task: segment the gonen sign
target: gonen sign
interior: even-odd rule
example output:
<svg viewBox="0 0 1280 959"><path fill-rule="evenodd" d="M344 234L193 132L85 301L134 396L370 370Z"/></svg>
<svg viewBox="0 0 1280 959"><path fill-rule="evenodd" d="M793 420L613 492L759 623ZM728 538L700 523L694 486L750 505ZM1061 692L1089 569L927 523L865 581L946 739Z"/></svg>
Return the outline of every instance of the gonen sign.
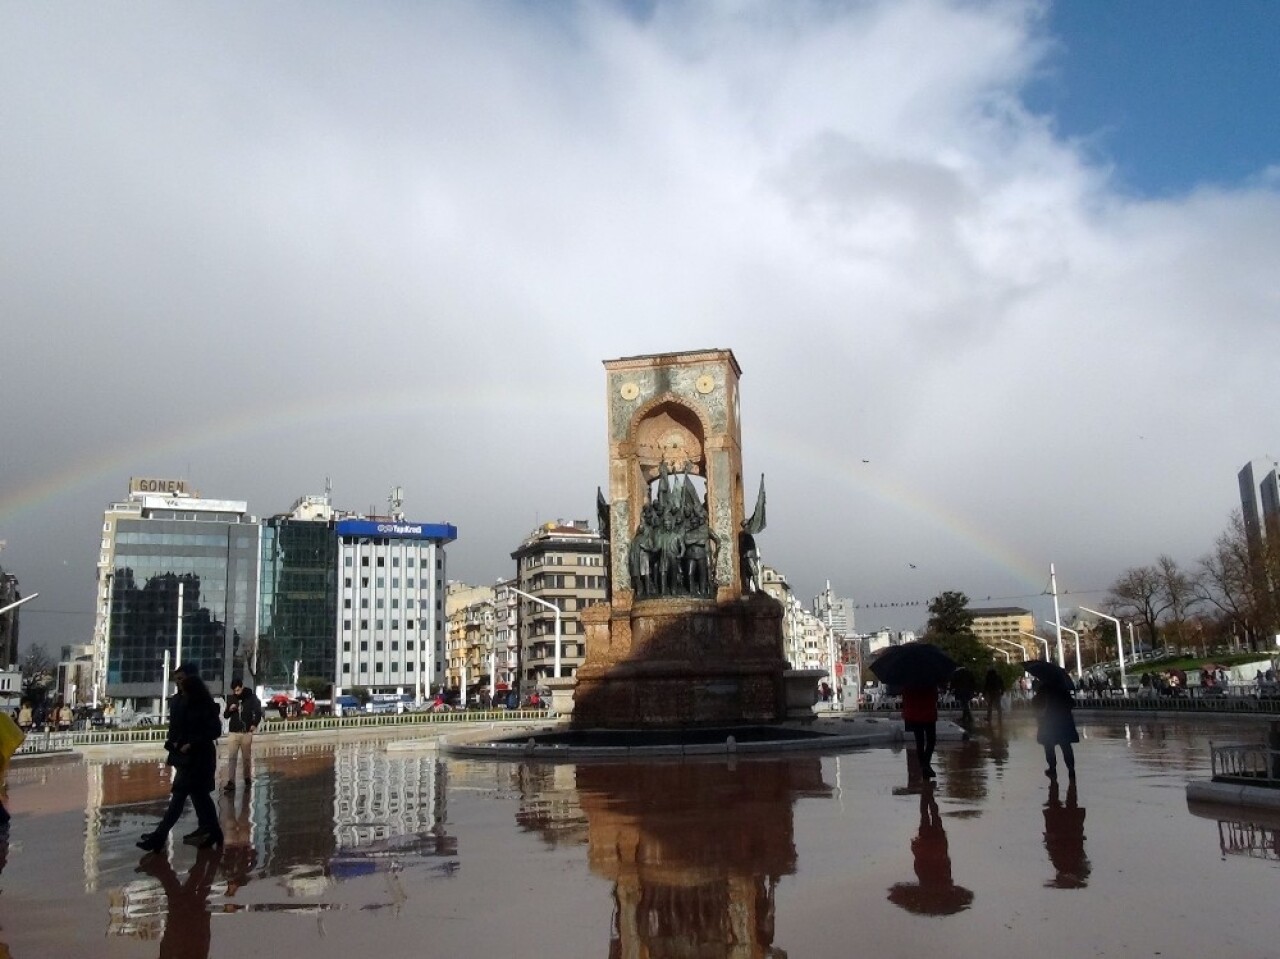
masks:
<svg viewBox="0 0 1280 959"><path fill-rule="evenodd" d="M186 481L181 479L142 478L134 477L130 479L130 493L148 493L169 495L180 494L185 494L189 492Z"/></svg>

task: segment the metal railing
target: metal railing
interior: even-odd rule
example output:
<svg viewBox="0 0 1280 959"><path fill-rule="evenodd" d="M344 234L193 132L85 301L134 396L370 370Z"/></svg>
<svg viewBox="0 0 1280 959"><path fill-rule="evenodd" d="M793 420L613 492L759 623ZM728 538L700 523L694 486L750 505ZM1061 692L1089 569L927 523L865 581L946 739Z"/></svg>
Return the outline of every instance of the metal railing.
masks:
<svg viewBox="0 0 1280 959"><path fill-rule="evenodd" d="M261 738L286 733L422 726L432 726L548 719L549 713L544 709L489 710L469 709L451 711L362 714L339 717L316 717L282 720L266 719L255 734ZM117 727L83 730L59 731L30 731L16 755L59 753L90 746L163 743L169 734L166 726L148 725L125 729Z"/></svg>
<svg viewBox="0 0 1280 959"><path fill-rule="evenodd" d="M1218 781L1239 782L1280 788L1280 750L1270 748L1263 744L1248 744L1216 745L1210 744L1213 780Z"/></svg>

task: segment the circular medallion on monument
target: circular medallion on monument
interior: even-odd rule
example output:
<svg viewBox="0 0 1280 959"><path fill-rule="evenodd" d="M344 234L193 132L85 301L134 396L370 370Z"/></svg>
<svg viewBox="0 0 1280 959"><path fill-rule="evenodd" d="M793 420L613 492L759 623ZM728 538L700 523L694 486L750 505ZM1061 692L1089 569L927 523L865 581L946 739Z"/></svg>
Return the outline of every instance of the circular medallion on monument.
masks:
<svg viewBox="0 0 1280 959"><path fill-rule="evenodd" d="M713 391L716 385L713 377L705 374L696 379L695 386L698 392L703 394L707 394Z"/></svg>
<svg viewBox="0 0 1280 959"><path fill-rule="evenodd" d="M633 400L637 398L640 392L639 387L635 382L628 382L621 385L619 392L622 398L626 400Z"/></svg>

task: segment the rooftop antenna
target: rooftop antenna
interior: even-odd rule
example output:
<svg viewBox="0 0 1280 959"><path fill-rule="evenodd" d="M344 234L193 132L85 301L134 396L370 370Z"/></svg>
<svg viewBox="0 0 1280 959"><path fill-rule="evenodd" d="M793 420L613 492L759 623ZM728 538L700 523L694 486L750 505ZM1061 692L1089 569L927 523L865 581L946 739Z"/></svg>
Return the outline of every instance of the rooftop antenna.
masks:
<svg viewBox="0 0 1280 959"><path fill-rule="evenodd" d="M390 511L390 515L393 520L400 521L404 521L404 515L402 511L403 501L403 489L399 486L394 486L390 492L388 500Z"/></svg>
<svg viewBox="0 0 1280 959"><path fill-rule="evenodd" d="M324 495L326 505L331 505L332 482L330 476L325 476Z"/></svg>

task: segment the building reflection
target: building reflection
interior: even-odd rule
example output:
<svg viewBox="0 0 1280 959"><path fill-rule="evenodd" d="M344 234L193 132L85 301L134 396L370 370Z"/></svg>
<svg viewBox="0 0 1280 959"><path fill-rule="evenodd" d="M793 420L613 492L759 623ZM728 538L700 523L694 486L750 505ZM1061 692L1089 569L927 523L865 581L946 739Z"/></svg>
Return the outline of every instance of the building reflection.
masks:
<svg viewBox="0 0 1280 959"><path fill-rule="evenodd" d="M587 841L590 871L613 882L615 905L609 955L618 959L643 959L650 956L729 956L749 959L786 956L774 943L775 891L781 877L796 872L796 854L793 835L793 806L799 796L831 796L832 788L823 781L819 757L728 762L716 761L528 767L525 775L547 787L528 791L521 804L520 825L555 843Z"/></svg>
<svg viewBox="0 0 1280 959"><path fill-rule="evenodd" d="M313 900L333 883L436 858L449 865L458 854L457 839L446 830L448 767L432 753L390 753L378 745L354 743L333 745L273 745L256 749L253 788L220 798L218 809L226 843L212 873L200 872L198 885L215 911L319 911L328 907ZM109 889L108 934L162 942L174 909L173 894L186 895L191 881L174 886L159 864L167 855L147 857L153 861L140 879L135 873L140 858L134 843L138 835L152 827L164 808L171 782L169 769L157 761L86 764L89 783L84 858L87 891ZM248 901L241 889L267 879L284 894L285 902L265 902L261 889ZM180 833L189 820L182 820L172 837L180 850Z"/></svg>

